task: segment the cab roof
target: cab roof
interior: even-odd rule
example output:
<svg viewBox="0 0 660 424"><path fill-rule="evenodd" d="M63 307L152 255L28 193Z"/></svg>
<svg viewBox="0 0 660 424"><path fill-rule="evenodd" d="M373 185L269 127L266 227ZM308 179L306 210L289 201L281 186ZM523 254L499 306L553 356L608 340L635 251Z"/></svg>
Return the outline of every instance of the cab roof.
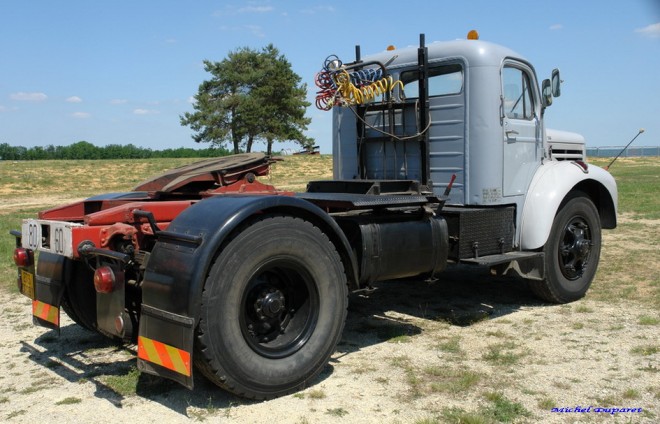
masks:
<svg viewBox="0 0 660 424"><path fill-rule="evenodd" d="M526 59L514 51L506 47L486 41L476 40L460 40L427 43L428 53L428 63L455 58L460 58L464 60L469 67L482 66L495 66L499 67L505 58L516 58L528 62ZM363 57L362 61L378 61L384 64L391 60L393 61L387 67L390 69L409 66L417 64L418 46L410 46L404 48L387 51Z"/></svg>

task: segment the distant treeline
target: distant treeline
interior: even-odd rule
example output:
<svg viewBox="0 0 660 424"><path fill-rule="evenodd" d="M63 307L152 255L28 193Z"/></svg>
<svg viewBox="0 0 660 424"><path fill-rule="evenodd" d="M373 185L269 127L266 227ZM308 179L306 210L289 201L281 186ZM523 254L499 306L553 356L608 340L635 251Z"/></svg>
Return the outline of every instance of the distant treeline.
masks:
<svg viewBox="0 0 660 424"><path fill-rule="evenodd" d="M158 158L178 158L197 157L201 158L223 156L231 154L230 150L220 147L214 147L205 149L179 148L173 149L155 150L139 147L132 144L122 145L115 144L99 147L85 141L81 141L67 146L57 146L49 145L44 147L38 146L28 148L20 146L11 146L6 143L0 144L0 160L70 160L93 159L135 159Z"/></svg>

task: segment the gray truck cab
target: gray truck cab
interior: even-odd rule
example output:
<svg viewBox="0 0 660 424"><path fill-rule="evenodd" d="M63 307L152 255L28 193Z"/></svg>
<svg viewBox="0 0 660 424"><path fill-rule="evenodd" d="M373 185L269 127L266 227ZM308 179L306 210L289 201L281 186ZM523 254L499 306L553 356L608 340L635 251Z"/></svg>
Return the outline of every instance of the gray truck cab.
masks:
<svg viewBox="0 0 660 424"><path fill-rule="evenodd" d="M553 78L544 82L541 91L533 65L521 55L506 47L476 39L428 43L425 57L420 61L421 46L385 51L356 61L385 64L392 78L403 83L390 93L398 105L390 108L383 106L382 96L356 110L348 107L333 107L333 146L335 179L408 179L421 181L428 191L441 196L455 174L447 205L468 206L515 205L515 246L529 248L542 248L549 233L553 217L565 195L588 176L609 194L610 199L601 208L608 228L615 223L616 187L610 175L595 167L587 167L587 174L573 166L565 173L553 173L537 181L543 167L552 162L564 160L585 162L584 138L572 132L546 130L544 117L546 109L560 93L560 79L558 71L553 72ZM528 230L532 243L526 243L522 230L524 211L528 208L549 210L551 215L528 216L533 220L550 222ZM420 93L420 75L426 71L427 93ZM540 199L535 190L542 190L544 198Z"/></svg>

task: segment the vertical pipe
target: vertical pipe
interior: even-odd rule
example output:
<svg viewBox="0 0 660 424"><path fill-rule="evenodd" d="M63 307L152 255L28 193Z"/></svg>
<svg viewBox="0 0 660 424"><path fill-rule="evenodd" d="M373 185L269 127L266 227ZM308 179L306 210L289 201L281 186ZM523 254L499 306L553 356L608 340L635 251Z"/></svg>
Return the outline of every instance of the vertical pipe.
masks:
<svg viewBox="0 0 660 424"><path fill-rule="evenodd" d="M425 132L421 135L420 148L422 179L421 184L428 186L430 181L429 169L428 138L428 131L424 131L428 124L428 64L427 49L425 45L425 35L420 33L420 46L418 50L418 66L419 88L419 96L420 106L419 115L420 129ZM433 187L426 187L431 191Z"/></svg>
<svg viewBox="0 0 660 424"><path fill-rule="evenodd" d="M357 133L358 167L358 174L360 178L365 178L366 174L365 167L366 169L366 163L364 147L365 130L364 126L359 119L356 119ZM355 45L355 62L358 63L361 61L361 50L360 45ZM360 112L360 108L356 105L356 112L364 119L364 114Z"/></svg>

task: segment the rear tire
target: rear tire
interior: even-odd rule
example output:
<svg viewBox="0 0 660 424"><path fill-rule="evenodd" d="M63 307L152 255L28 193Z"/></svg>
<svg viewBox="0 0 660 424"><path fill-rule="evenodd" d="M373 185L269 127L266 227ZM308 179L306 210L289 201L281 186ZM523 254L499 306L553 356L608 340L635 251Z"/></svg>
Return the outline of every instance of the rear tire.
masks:
<svg viewBox="0 0 660 424"><path fill-rule="evenodd" d="M601 225L598 211L586 194L579 192L575 192L568 196L564 201L554 220L549 237L544 248L545 260L545 279L541 281L530 281L530 287L537 296L545 300L555 303L568 303L579 299L584 296L591 284L596 272L599 260L601 245Z"/></svg>
<svg viewBox="0 0 660 424"><path fill-rule="evenodd" d="M96 302L96 293L93 282L93 272L82 262L68 259L64 292L61 304L63 310L74 322L86 329L92 331L97 331Z"/></svg>
<svg viewBox="0 0 660 424"><path fill-rule="evenodd" d="M194 360L201 372L214 383L227 390L244 397L264 399L280 396L304 388L324 367L341 337L347 312L348 297L347 282L341 260L334 246L324 233L307 221L289 216L266 216L245 227L223 248L209 272L202 295L201 313L196 339Z"/></svg>

